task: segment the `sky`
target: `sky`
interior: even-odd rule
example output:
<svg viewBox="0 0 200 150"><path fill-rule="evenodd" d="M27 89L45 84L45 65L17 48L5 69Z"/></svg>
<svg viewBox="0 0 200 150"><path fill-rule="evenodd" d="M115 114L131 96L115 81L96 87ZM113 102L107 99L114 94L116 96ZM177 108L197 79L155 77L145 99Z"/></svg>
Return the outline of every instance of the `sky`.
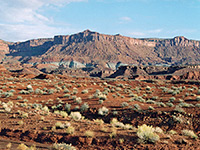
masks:
<svg viewBox="0 0 200 150"><path fill-rule="evenodd" d="M118 34L135 38L172 38L176 36L184 36L189 39L200 40L200 0L0 0L0 39L13 42L20 41L25 41L30 39L45 38L51 38L57 35L69 35L81 32L87 29L101 33L113 35Z"/></svg>

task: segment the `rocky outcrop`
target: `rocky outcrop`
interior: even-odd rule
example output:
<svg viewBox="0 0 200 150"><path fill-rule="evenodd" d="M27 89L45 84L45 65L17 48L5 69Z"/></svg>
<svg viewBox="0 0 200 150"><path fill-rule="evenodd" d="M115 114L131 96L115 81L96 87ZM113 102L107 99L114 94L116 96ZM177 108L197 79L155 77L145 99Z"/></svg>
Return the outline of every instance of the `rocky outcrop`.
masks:
<svg viewBox="0 0 200 150"><path fill-rule="evenodd" d="M7 43L5 41L1 40L0 41L0 52L1 54L5 54L9 53L9 47Z"/></svg>
<svg viewBox="0 0 200 150"><path fill-rule="evenodd" d="M139 75L144 75L142 76L148 75L143 69L142 67L134 66L120 66L114 73L109 76L111 78L121 77L119 76L124 77L131 79L134 79L135 78Z"/></svg>
<svg viewBox="0 0 200 150"><path fill-rule="evenodd" d="M199 80L200 78L200 70L196 71L191 71L184 74L179 77L179 79L183 80L187 79L192 80Z"/></svg>
<svg viewBox="0 0 200 150"><path fill-rule="evenodd" d="M113 78L125 78L139 80L150 80L154 79L165 80L199 80L200 78L200 68L197 68L193 66L193 68L192 68L189 66L164 66L166 67L158 66L150 66L146 67L142 66L120 66L114 73L106 77Z"/></svg>

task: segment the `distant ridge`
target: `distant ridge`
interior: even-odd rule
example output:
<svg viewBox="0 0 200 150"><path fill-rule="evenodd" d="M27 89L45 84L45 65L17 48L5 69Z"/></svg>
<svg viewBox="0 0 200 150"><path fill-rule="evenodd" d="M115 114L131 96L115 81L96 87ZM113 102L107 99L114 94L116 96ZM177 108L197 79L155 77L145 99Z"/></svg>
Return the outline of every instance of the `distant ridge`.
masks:
<svg viewBox="0 0 200 150"><path fill-rule="evenodd" d="M133 38L120 35L121 34L111 35L101 34L97 32L91 31L87 29L85 31L70 35L58 35L53 38L37 39L29 40L25 42L10 43L6 43L1 40L0 43L0 51L4 51L6 55L5 57L9 56L16 60L20 60L21 63L53 63L58 65L63 64L68 66L72 63L76 64L75 67L91 66L96 64L113 68L115 68L117 63L128 64L146 65L153 64L166 64L170 65L175 64L200 64L200 41L190 40L182 36L178 36L170 39L145 38L141 39Z"/></svg>

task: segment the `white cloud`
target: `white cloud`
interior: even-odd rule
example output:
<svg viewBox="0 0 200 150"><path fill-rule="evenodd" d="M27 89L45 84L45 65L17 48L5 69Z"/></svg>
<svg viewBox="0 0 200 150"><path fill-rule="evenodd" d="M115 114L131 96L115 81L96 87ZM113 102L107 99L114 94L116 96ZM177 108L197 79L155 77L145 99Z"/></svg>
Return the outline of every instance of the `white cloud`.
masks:
<svg viewBox="0 0 200 150"><path fill-rule="evenodd" d="M60 30L53 26L55 25L55 24L53 20L41 14L42 8L45 7L50 8L51 6L60 7L73 2L87 2L87 0L0 0L0 39L2 39L12 41L23 40L31 38L38 38L35 36L42 37L49 36L59 31ZM66 27L65 25L64 31L70 31L70 26ZM73 31L75 29L71 29L73 33Z"/></svg>
<svg viewBox="0 0 200 150"><path fill-rule="evenodd" d="M132 20L130 17L124 16L126 17L121 17L120 20L124 21L128 21L128 22Z"/></svg>
<svg viewBox="0 0 200 150"><path fill-rule="evenodd" d="M133 19L127 16L125 16L118 19L121 21L119 22L120 24L127 23L131 22L132 20Z"/></svg>
<svg viewBox="0 0 200 150"><path fill-rule="evenodd" d="M156 29L147 31L149 33L158 33L162 32L162 29Z"/></svg>
<svg viewBox="0 0 200 150"><path fill-rule="evenodd" d="M129 35L139 37L147 35L143 32L136 31L128 33Z"/></svg>
<svg viewBox="0 0 200 150"><path fill-rule="evenodd" d="M128 31L125 32L126 35L138 38L151 37L155 37L162 32L163 32L163 29L154 29L152 30L142 30L130 31L126 32Z"/></svg>
<svg viewBox="0 0 200 150"><path fill-rule="evenodd" d="M3 40L14 42L12 41L24 41L29 39L44 38L49 38L54 36L55 35L59 35L64 33L68 33L75 32L78 30L73 28L69 26L70 27L64 26L66 27L56 27L43 24L33 25L28 25L20 24L16 25L0 24L0 29L1 27L0 33L1 37L4 37Z"/></svg>

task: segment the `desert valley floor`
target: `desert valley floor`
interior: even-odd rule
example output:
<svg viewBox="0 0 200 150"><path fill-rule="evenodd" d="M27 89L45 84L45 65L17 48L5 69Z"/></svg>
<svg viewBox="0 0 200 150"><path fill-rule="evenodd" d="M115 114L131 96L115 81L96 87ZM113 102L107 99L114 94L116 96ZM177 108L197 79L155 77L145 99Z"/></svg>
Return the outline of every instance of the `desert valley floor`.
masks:
<svg viewBox="0 0 200 150"><path fill-rule="evenodd" d="M150 80L142 81L138 80L116 79L106 79L57 75L42 75L38 76L34 75L18 74L2 71L0 78L0 149L60 149L66 145L66 149L95 149L99 150L111 149L160 149L164 150L169 149L192 149L196 150L200 148L200 142L199 138L200 132L200 81L195 81L173 82L169 80Z"/></svg>

